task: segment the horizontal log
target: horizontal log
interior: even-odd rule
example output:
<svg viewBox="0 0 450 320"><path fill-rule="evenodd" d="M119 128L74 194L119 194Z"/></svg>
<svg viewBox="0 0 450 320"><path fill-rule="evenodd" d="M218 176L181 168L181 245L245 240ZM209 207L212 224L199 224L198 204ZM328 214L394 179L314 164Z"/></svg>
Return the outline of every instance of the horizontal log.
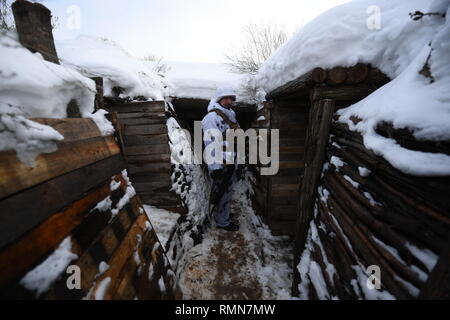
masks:
<svg viewBox="0 0 450 320"><path fill-rule="evenodd" d="M94 121L92 119L84 118L70 118L64 119L42 118L33 118L29 120L37 122L41 124L50 126L64 136L64 143L75 141L83 140L101 136L101 133Z"/></svg>
<svg viewBox="0 0 450 320"><path fill-rule="evenodd" d="M318 79L316 75L313 79L313 74L314 70L311 70L298 78L291 81L285 84L268 93L267 98L269 100L275 99L294 94L298 96L307 95L309 90L315 83L314 78Z"/></svg>
<svg viewBox="0 0 450 320"><path fill-rule="evenodd" d="M150 163L163 163L165 162L170 163L170 155L168 154L156 154L152 155L143 155L131 156L127 157L127 161L129 164Z"/></svg>
<svg viewBox="0 0 450 320"><path fill-rule="evenodd" d="M279 164L279 168L282 169L300 168L304 168L305 165L304 160L300 160L302 161L280 161Z"/></svg>
<svg viewBox="0 0 450 320"><path fill-rule="evenodd" d="M53 179L44 184L40 184L0 201L0 249L21 237L24 233L34 228L45 220L51 215L61 209L82 198L84 194L102 184L113 176L121 172L125 167L123 160L120 154L105 159Z"/></svg>
<svg viewBox="0 0 450 320"><path fill-rule="evenodd" d="M272 234L276 236L288 236L291 238L293 238L295 234L295 224L290 221L269 221L269 223L268 224Z"/></svg>
<svg viewBox="0 0 450 320"><path fill-rule="evenodd" d="M120 149L113 137L102 137L97 137L84 140L58 144L58 150L53 153L39 155L36 159L34 167L30 167L18 160L14 152L0 152L0 198L4 198L20 191L90 164L120 153Z"/></svg>
<svg viewBox="0 0 450 320"><path fill-rule="evenodd" d="M145 146L147 145L129 146L125 146L125 153L127 156L148 155L165 153L168 154L170 153L169 145L167 144L162 144L158 145L151 145Z"/></svg>
<svg viewBox="0 0 450 320"><path fill-rule="evenodd" d="M317 101L325 99L331 99L336 101L355 102L362 100L376 90L377 88L367 84L360 84L356 85L344 85L333 87L319 87L312 89L310 97L312 101Z"/></svg>
<svg viewBox="0 0 450 320"><path fill-rule="evenodd" d="M141 125L125 126L124 129L124 134L125 136L132 135L152 135L167 134L167 127L164 123L163 125Z"/></svg>
<svg viewBox="0 0 450 320"><path fill-rule="evenodd" d="M304 168L296 167L295 168L291 168L285 169L284 168L280 169L276 175L276 176L280 177L287 176L296 176L298 177L302 175L304 170Z"/></svg>
<svg viewBox="0 0 450 320"><path fill-rule="evenodd" d="M124 136L124 140L125 146L129 147L134 146L148 146L166 144L168 145L169 141L168 136L165 132L165 134L147 135L132 135Z"/></svg>
<svg viewBox="0 0 450 320"><path fill-rule="evenodd" d="M347 79L348 75L347 73L347 69L340 67L336 67L328 71L328 76L327 81L329 84L336 85L344 83Z"/></svg>
<svg viewBox="0 0 450 320"><path fill-rule="evenodd" d="M365 265L377 265L382 268L383 272L387 274L382 278L384 279L382 283L393 295L399 299L411 299L411 296L406 288L400 283L395 281L394 278L397 274L391 268L380 255L376 249L367 237L349 217L345 213L341 206L337 203L335 198L331 197L330 200L333 213L336 217L358 256L361 260L365 261Z"/></svg>
<svg viewBox="0 0 450 320"><path fill-rule="evenodd" d="M147 102L140 102L120 103L116 103L111 105L104 108L110 112L127 113L135 113L146 112L144 113L153 112L165 112L165 105L164 101L149 101Z"/></svg>
<svg viewBox="0 0 450 320"><path fill-rule="evenodd" d="M348 69L348 82L351 83L358 83L362 82L369 76L369 72L370 68L365 64L360 63Z"/></svg>
<svg viewBox="0 0 450 320"><path fill-rule="evenodd" d="M150 191L160 192L169 191L172 186L170 184L169 186L169 181L163 182L165 181L160 181L162 182L137 182L133 183L134 188L135 188L138 193L143 192L152 192Z"/></svg>
<svg viewBox="0 0 450 320"><path fill-rule="evenodd" d="M179 196L172 192L173 193L166 193L168 192L162 193L152 192L150 193L142 193L141 192L140 197L143 203L152 205L156 206L163 205L173 205L173 204L177 205L181 204L181 200L180 200Z"/></svg>
<svg viewBox="0 0 450 320"><path fill-rule="evenodd" d="M128 167L129 174L132 175L151 173L169 173L171 168L170 163L165 163L159 162L161 163L155 163L133 164L129 164Z"/></svg>
<svg viewBox="0 0 450 320"><path fill-rule="evenodd" d="M17 242L4 248L0 253L0 287L11 281L15 281L34 266L58 246L83 220L89 214L89 210L109 195L110 191L110 183L109 181L98 189L92 192L66 209L51 216L36 228L24 236Z"/></svg>
<svg viewBox="0 0 450 320"><path fill-rule="evenodd" d="M298 185L300 181L300 177L298 176L293 175L291 176L274 176L270 179L272 179L272 183L273 185L284 184L292 184L290 185L296 184Z"/></svg>
<svg viewBox="0 0 450 320"><path fill-rule="evenodd" d="M133 225L125 238L115 252L108 263L110 267L102 276L97 279L96 284L93 289L93 298L95 298L98 292L99 286L102 280L108 277L111 279L111 283L108 287L108 290L104 294L104 299L107 300L110 298L114 290L118 283L119 277L119 273L122 268L128 259L128 258L132 256L138 240L138 236L144 235L146 229L145 222L148 221L147 217L144 215L140 215L137 219Z"/></svg>
<svg viewBox="0 0 450 320"><path fill-rule="evenodd" d="M167 120L166 117L160 117L158 118L128 118L120 119L120 123L125 126L136 125L148 125L161 124L165 124Z"/></svg>
<svg viewBox="0 0 450 320"><path fill-rule="evenodd" d="M272 205L270 209L270 219L272 220L285 221L296 221L297 217L298 210L298 206L296 205Z"/></svg>
<svg viewBox="0 0 450 320"><path fill-rule="evenodd" d="M165 113L161 112L155 112L151 113L147 112L140 113L142 112L139 112L135 113L118 113L118 118L119 120L130 119L141 119L158 120L162 120L166 119Z"/></svg>
<svg viewBox="0 0 450 320"><path fill-rule="evenodd" d="M427 141L419 140L415 138L412 131L406 128L404 129L394 129L392 123L382 122L377 125L376 130L377 133L385 137L393 139L401 146L407 149L411 150L424 152L429 153L440 153L450 155L450 140L444 141Z"/></svg>

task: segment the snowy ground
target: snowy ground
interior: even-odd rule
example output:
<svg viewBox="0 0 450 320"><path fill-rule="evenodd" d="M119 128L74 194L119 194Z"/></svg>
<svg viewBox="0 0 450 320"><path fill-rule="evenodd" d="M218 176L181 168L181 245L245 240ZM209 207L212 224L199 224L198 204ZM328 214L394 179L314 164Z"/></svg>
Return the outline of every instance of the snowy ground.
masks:
<svg viewBox="0 0 450 320"><path fill-rule="evenodd" d="M161 243L163 247L165 247L170 236L171 231L173 230L180 215L176 213L148 205L144 205L145 212L150 220L154 229L157 234L158 238Z"/></svg>
<svg viewBox="0 0 450 320"><path fill-rule="evenodd" d="M275 237L271 235L267 226L263 224L253 211L248 194L251 187L250 183L248 179L237 182L233 187L232 211L241 229L236 232L230 232L212 227L206 231L202 242L189 250L186 254L186 263L181 273L180 285L185 299L216 299L223 300L272 299L292 299L290 292L292 280L291 276L292 248L290 241L285 237Z"/></svg>

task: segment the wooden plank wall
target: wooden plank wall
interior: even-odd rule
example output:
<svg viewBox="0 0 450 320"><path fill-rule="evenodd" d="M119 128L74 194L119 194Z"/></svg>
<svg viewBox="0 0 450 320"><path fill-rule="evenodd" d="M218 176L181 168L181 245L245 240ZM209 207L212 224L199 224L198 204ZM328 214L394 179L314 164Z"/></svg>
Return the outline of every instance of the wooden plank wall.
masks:
<svg viewBox="0 0 450 320"><path fill-rule="evenodd" d="M268 212L269 200L268 193L270 186L270 177L260 175L259 167L255 165L250 165L250 168L253 173L256 180L253 186L254 188L253 207L266 224L268 223ZM265 103L263 108L257 111L254 118L254 122L251 122L250 127L257 130L260 129L270 129L271 125L271 112L273 107L270 103Z"/></svg>
<svg viewBox="0 0 450 320"><path fill-rule="evenodd" d="M57 152L38 156L34 168L29 167L20 162L13 151L0 153L0 299L80 299L84 297L110 299L144 299L165 298L172 299L180 296L173 273L163 250L138 197L134 196L127 202L127 191L130 187L123 173L126 166L114 137L103 137L91 119L33 119L38 122L52 126L66 138L58 144ZM81 289L68 290L66 283L68 275L63 271L46 291L39 295L24 288L20 283L21 279L47 259L63 241L71 242L71 252L77 256L70 264L81 267ZM103 212L95 207L98 203L109 198L111 202L111 208ZM100 275L99 267L101 262L109 264L109 269ZM104 279L110 283L106 291L98 290ZM116 209L119 203L126 204ZM148 276L152 269L152 277ZM112 187L119 184L118 188Z"/></svg>
<svg viewBox="0 0 450 320"><path fill-rule="evenodd" d="M270 189L271 201L269 209L269 225L275 234L294 235L294 227L298 211L299 185L303 173L304 165L304 150L309 111L309 101L280 101L274 103L275 106L272 113L272 129L280 129L280 139L279 149L280 159L280 168L277 175L270 177L271 181Z"/></svg>
<svg viewBox="0 0 450 320"><path fill-rule="evenodd" d="M450 191L450 177L419 177L406 174L394 168L385 160L364 147L362 136L358 133L350 130L347 125L335 122L331 126L332 135L327 148L327 169L320 183L321 195L316 198L317 214L314 220L317 228L322 247L315 244L311 255L318 264L330 293L342 299L357 299L362 291L353 285L352 280L358 278L355 268L359 261L365 269L371 265L378 265L382 271L381 286L398 299L447 299L450 295L450 287L447 280L450 266L448 243L450 239L450 201L448 195ZM328 263L335 265L336 273L332 278L328 277ZM430 262L434 259L423 259L425 255L439 257L436 265ZM342 160L342 166L336 166L336 161L331 162L332 156ZM311 284L310 289L313 298L317 298L316 288ZM362 168L370 170L363 173ZM415 140L411 134L410 139Z"/></svg>
<svg viewBox="0 0 450 320"><path fill-rule="evenodd" d="M174 192L170 192L171 184L170 173L171 173L170 150L168 142L168 134L166 124L165 105L164 101L145 102L117 103L108 105L104 108L111 112L116 112L124 145L124 152L130 177L140 197L144 203L179 213L185 213L185 209L178 195Z"/></svg>

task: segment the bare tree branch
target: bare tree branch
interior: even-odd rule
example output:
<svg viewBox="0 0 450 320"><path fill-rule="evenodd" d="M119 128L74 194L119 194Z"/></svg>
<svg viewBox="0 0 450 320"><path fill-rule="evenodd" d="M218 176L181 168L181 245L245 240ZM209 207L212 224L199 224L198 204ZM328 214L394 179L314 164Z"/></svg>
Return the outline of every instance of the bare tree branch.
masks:
<svg viewBox="0 0 450 320"><path fill-rule="evenodd" d="M245 42L241 46L237 52L226 53L225 57L234 72L246 74L256 74L258 71L261 64L269 58L271 54L287 40L287 34L283 27L276 25L262 22L258 24L251 22L243 28Z"/></svg>
<svg viewBox="0 0 450 320"><path fill-rule="evenodd" d="M0 30L14 31L15 29L15 25L11 8L11 0L0 0Z"/></svg>

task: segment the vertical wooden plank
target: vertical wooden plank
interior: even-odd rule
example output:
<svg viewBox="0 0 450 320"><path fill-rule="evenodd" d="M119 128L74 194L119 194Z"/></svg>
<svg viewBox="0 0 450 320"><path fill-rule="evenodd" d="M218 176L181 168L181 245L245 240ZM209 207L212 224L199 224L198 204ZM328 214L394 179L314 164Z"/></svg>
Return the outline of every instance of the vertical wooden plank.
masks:
<svg viewBox="0 0 450 320"><path fill-rule="evenodd" d="M296 230L294 246L294 273L292 289L292 295L299 296L298 285L301 279L297 267L303 250L305 245L310 223L313 217L314 207L314 203L316 196L318 183L322 169L325 156L325 150L329 137L330 128L335 104L333 100L326 99L314 103L310 112L309 122L306 137L305 164L304 177L301 186L299 206L296 225Z"/></svg>
<svg viewBox="0 0 450 320"><path fill-rule="evenodd" d="M423 299L432 300L446 300L450 299L450 232L448 235L447 245L444 248L436 265L432 271L426 283L423 287L418 298L419 300Z"/></svg>

